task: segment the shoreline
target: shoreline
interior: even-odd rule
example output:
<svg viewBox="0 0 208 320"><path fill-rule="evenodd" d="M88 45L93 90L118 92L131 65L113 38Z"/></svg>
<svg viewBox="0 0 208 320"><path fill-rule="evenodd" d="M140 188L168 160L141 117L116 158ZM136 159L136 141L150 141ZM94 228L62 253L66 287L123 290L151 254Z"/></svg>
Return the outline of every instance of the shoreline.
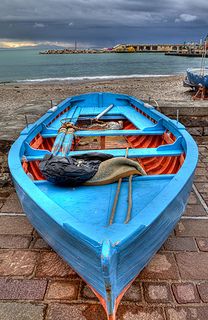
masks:
<svg viewBox="0 0 208 320"><path fill-rule="evenodd" d="M85 76L58 78L42 78L18 80L4 81L0 81L0 85L19 84L38 84L42 83L44 84L48 83L49 84L60 83L77 82L75 83L84 82L95 82L100 81L121 80L125 80L129 79L133 80L140 79L159 78L176 77L184 77L185 73L180 72L182 73L174 74L146 74L148 75L143 74L121 75L115 75L93 76Z"/></svg>
<svg viewBox="0 0 208 320"><path fill-rule="evenodd" d="M25 107L25 114L27 110L26 106L32 104L38 108L41 104L50 107L50 100L54 100L56 103L70 96L92 92L107 92L105 91L122 93L134 96L142 100L147 100L151 97L157 100L168 100L166 101L181 100L185 101L191 99L189 94L187 94L188 89L183 87L183 83L184 75L173 75L169 76L146 77L105 79L91 79L72 81L67 80L63 81L32 82L10 83L0 83L0 109L3 117L12 114L14 115L15 110Z"/></svg>
<svg viewBox="0 0 208 320"><path fill-rule="evenodd" d="M184 75L172 75L170 76L145 77L131 78L101 79L91 79L72 81L67 80L63 81L31 82L12 83L0 84L0 109L3 117L14 113L14 111L27 105L33 104L38 106L42 104L50 106L50 100L52 100L56 103L70 96L92 92L116 92L134 96L142 100L147 100L151 97L157 100L165 100L169 101L180 100L184 101L191 100L190 94L186 94L190 90L183 87L183 83Z"/></svg>

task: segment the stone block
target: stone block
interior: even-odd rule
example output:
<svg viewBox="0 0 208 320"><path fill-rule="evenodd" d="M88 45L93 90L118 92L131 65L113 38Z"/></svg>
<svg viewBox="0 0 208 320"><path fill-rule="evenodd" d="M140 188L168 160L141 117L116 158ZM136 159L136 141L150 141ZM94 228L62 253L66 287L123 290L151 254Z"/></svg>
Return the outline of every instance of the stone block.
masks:
<svg viewBox="0 0 208 320"><path fill-rule="evenodd" d="M182 279L185 280L208 280L208 267L207 269L208 263L208 253L206 252L186 252L182 253L176 253L176 259L180 274Z"/></svg>
<svg viewBox="0 0 208 320"><path fill-rule="evenodd" d="M188 237L186 236L193 237L208 237L208 220L201 220L188 219L184 220L181 220L177 226L175 230L176 230L176 235L179 236L183 236Z"/></svg>
<svg viewBox="0 0 208 320"><path fill-rule="evenodd" d="M198 247L200 251L208 252L208 238L196 238L196 240Z"/></svg>
<svg viewBox="0 0 208 320"><path fill-rule="evenodd" d="M54 281L50 282L48 288L46 296L47 299L52 300L56 299L57 300L76 300L78 296L80 281L76 281L71 280L73 281Z"/></svg>
<svg viewBox="0 0 208 320"><path fill-rule="evenodd" d="M10 235L0 235L0 248L3 249L24 249L28 248L30 243L32 239L32 236Z"/></svg>
<svg viewBox="0 0 208 320"><path fill-rule="evenodd" d="M179 276L176 263L174 257L172 253L162 253L164 254L159 253L161 254L156 254L147 266L141 273L138 277L140 279L158 279L162 280L169 279L179 279Z"/></svg>
<svg viewBox="0 0 208 320"><path fill-rule="evenodd" d="M208 303L208 282L204 283L201 283L197 285L198 291L201 299L204 303Z"/></svg>
<svg viewBox="0 0 208 320"><path fill-rule="evenodd" d="M5 276L28 276L32 274L35 267L38 255L38 253L37 252L27 251L15 250L17 251L9 250L11 251L0 252L0 275Z"/></svg>
<svg viewBox="0 0 208 320"><path fill-rule="evenodd" d="M76 274L59 256L54 252L41 252L40 257L36 270L36 277L48 277L46 278L54 277L67 278L70 276L76 276Z"/></svg>
<svg viewBox="0 0 208 320"><path fill-rule="evenodd" d="M203 320L208 319L208 307L190 307L186 306L188 307L172 307L168 308L164 311L166 311L167 320Z"/></svg>
<svg viewBox="0 0 208 320"><path fill-rule="evenodd" d="M26 279L18 280L16 279L2 278L0 280L0 299L3 300L43 300L44 296L46 290L47 282L46 280L34 280L30 279L30 280Z"/></svg>
<svg viewBox="0 0 208 320"><path fill-rule="evenodd" d="M25 303L7 302L2 303L4 302L0 303L0 319L3 320L44 320L44 315L46 306L43 304Z"/></svg>
<svg viewBox="0 0 208 320"><path fill-rule="evenodd" d="M191 303L199 303L200 301L198 293L196 288L194 284L192 283L179 283L177 284L173 284L172 287L173 292L177 302L180 304Z"/></svg>
<svg viewBox="0 0 208 320"><path fill-rule="evenodd" d="M0 234L20 235L31 235L33 230L33 226L31 225L26 217L20 216L0 216Z"/></svg>
<svg viewBox="0 0 208 320"><path fill-rule="evenodd" d="M189 237L172 237L168 238L164 245L164 249L170 251L197 251L197 247L195 242L193 238Z"/></svg>
<svg viewBox="0 0 208 320"><path fill-rule="evenodd" d="M169 284L164 282L155 283L153 282L149 282L147 283L143 283L144 291L144 296L147 303L171 303L173 300L172 295Z"/></svg>

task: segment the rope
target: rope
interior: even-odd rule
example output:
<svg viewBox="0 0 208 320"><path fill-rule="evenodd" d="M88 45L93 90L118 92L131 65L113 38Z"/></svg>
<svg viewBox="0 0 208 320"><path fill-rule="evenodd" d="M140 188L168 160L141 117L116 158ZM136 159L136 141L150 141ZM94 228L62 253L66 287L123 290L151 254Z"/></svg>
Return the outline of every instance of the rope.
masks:
<svg viewBox="0 0 208 320"><path fill-rule="evenodd" d="M118 183L116 193L114 200L113 207L111 213L110 219L109 221L109 225L112 225L115 215L115 213L117 205L118 199L120 192L121 185L122 181L122 177L121 179L120 177Z"/></svg>
<svg viewBox="0 0 208 320"><path fill-rule="evenodd" d="M160 113L161 111L159 104L156 99L155 99L151 97L149 97L149 102L151 102L151 100L156 104L156 108Z"/></svg>
<svg viewBox="0 0 208 320"><path fill-rule="evenodd" d="M126 225L130 220L131 216L132 204L132 181L133 175L130 175L129 178L129 183L128 198L128 209L126 218L125 223Z"/></svg>
<svg viewBox="0 0 208 320"><path fill-rule="evenodd" d="M58 131L59 132L66 132L66 130L68 131L70 129L76 130L80 130L83 129L79 127L74 125L73 123L69 122L67 122L67 121L63 123L62 121L68 119L66 118L61 120L62 125Z"/></svg>

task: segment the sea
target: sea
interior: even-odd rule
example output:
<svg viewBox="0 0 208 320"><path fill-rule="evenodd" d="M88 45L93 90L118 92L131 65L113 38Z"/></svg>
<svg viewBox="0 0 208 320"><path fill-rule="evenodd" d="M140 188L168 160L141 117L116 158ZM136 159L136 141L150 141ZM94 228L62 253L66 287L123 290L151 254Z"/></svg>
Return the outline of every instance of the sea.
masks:
<svg viewBox="0 0 208 320"><path fill-rule="evenodd" d="M167 75L174 75L185 74L187 68L194 67L200 67L201 58L196 58L168 56L162 53L121 53L87 54L69 54L47 55L39 54L39 49L0 49L0 82L36 82L69 80L72 81L81 80L110 79L132 77L145 77Z"/></svg>

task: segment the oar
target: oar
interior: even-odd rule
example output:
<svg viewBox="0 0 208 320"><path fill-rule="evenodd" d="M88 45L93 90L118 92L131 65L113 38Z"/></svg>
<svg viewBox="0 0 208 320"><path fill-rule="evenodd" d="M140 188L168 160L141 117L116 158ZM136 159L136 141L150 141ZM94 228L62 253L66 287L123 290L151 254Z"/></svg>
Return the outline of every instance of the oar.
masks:
<svg viewBox="0 0 208 320"><path fill-rule="evenodd" d="M104 110L93 119L95 121L97 121L110 110L113 108L114 104L109 105L105 110Z"/></svg>
<svg viewBox="0 0 208 320"><path fill-rule="evenodd" d="M66 132L67 129L65 128L61 128L56 137L55 141L53 145L52 152L53 155L57 155L57 154L59 151L65 136Z"/></svg>
<svg viewBox="0 0 208 320"><path fill-rule="evenodd" d="M68 144L71 141L68 136L67 138L65 137L69 135L67 134L70 133L66 125L65 127L63 123L59 130L54 143L52 150L52 154L55 155L63 155L62 152L60 152L61 147L64 143L66 152L67 150L66 145L68 139ZM72 120L77 108L77 106L75 106L75 108L71 117L70 117ZM68 116L70 109L67 113ZM72 138L73 140L73 136L72 134ZM66 140L66 144L65 142L65 138ZM72 121L73 124L73 119ZM67 120L67 117L66 118Z"/></svg>

